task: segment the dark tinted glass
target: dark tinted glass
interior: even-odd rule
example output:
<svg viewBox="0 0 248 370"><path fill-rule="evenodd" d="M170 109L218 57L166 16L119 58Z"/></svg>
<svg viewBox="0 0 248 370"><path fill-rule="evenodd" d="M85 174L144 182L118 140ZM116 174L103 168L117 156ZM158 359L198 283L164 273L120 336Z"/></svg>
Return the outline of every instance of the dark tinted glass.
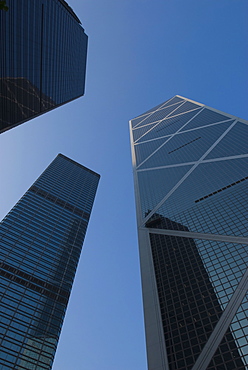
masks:
<svg viewBox="0 0 248 370"><path fill-rule="evenodd" d="M0 63L1 67L0 74L0 132L8 129L84 94L87 45L87 37L76 16L63 0L8 0L9 11L0 13L1 34L0 49Z"/></svg>
<svg viewBox="0 0 248 370"><path fill-rule="evenodd" d="M247 246L248 226L248 183L247 122L183 98L179 102L176 97L151 110L132 131L135 155L134 166L142 277L148 349L148 362L158 361L156 355L168 356L169 369L192 369L199 355L205 356L202 351L217 324L220 328L228 315L232 314L233 320L219 345L216 335L212 344L216 351L213 357L203 357L209 362L207 370L245 370L248 365L247 338L248 331L247 316L247 296L243 301L236 314L230 312L230 300L240 294L244 297L245 291L240 286L248 264ZM157 298L152 289L156 285L161 317L157 309ZM166 354L163 348L163 341L160 342L162 328L166 345ZM150 238L150 243L146 241L145 235ZM176 109L167 114L172 107Z"/></svg>
<svg viewBox="0 0 248 370"><path fill-rule="evenodd" d="M1 246L0 255L0 288L2 299L0 305L1 310L0 339L0 369L50 369L58 341L76 269L88 223L99 179L97 174L59 154L50 165L4 219L0 225L0 242Z"/></svg>

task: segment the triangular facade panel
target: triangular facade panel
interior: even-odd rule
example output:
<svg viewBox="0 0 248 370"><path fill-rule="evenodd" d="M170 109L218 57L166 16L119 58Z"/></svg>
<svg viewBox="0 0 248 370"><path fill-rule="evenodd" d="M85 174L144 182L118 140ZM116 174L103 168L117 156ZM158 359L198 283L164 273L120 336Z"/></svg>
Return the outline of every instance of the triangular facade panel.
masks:
<svg viewBox="0 0 248 370"><path fill-rule="evenodd" d="M247 266L247 249L246 245L204 240L195 240L196 242L197 248L202 259L212 285L222 310L224 310L226 307L236 289L246 270ZM227 266L224 259L228 259L229 263Z"/></svg>
<svg viewBox="0 0 248 370"><path fill-rule="evenodd" d="M248 318L248 293L247 293L244 298L236 314L233 319L231 324L230 329L234 338L235 338L236 344L240 355L244 363L246 363L248 354L247 355L248 341L248 324L247 326Z"/></svg>
<svg viewBox="0 0 248 370"><path fill-rule="evenodd" d="M150 117L149 116L149 121L154 122L160 121L160 120L164 119L172 113L173 114L172 112L176 112L177 111L177 107L181 105L180 102L179 104L175 104L171 106L163 108L152 113Z"/></svg>
<svg viewBox="0 0 248 370"><path fill-rule="evenodd" d="M133 130L133 136L134 142L135 142L141 138L148 132L157 124L153 122L148 124L147 124L143 126L143 124L141 127L137 127L139 128Z"/></svg>
<svg viewBox="0 0 248 370"><path fill-rule="evenodd" d="M161 120L166 118L169 114L177 108L178 104L175 104L175 105L167 107L168 108L163 108L160 110L158 110L149 114L145 116L143 116L143 118L140 122L140 123L135 126L134 130L151 123L157 122Z"/></svg>
<svg viewBox="0 0 248 370"><path fill-rule="evenodd" d="M132 126L132 128L135 128L145 120L149 115L147 114L148 115L143 115L139 117L135 118L131 120Z"/></svg>
<svg viewBox="0 0 248 370"><path fill-rule="evenodd" d="M151 130L147 132L134 143L135 153L134 167L141 273L144 305L148 364L155 363L158 369L203 370L244 370L248 369L247 337L248 301L244 299L248 286L247 276L248 214L248 153L247 146L248 122L181 97L176 96L150 111L158 110L148 119L158 119ZM179 106L167 116L165 107L171 108L173 102Z"/></svg>
<svg viewBox="0 0 248 370"><path fill-rule="evenodd" d="M185 101L185 99L181 97L177 96L173 97L172 99L170 99L163 104L161 105L164 107L174 104L174 103L183 102Z"/></svg>
<svg viewBox="0 0 248 370"><path fill-rule="evenodd" d="M234 235L239 236L244 234L246 227L235 226L235 219L239 218L242 223L245 223L248 216L248 197L245 195L248 190L248 183L247 174L248 158L240 158L242 159L229 160L205 163L198 165L156 212L166 217L178 222L182 222L193 232L200 232L221 234ZM228 226L228 219L233 221ZM237 192L238 200L234 199Z"/></svg>
<svg viewBox="0 0 248 370"><path fill-rule="evenodd" d="M211 159L215 158L224 157L247 154L248 141L247 132L247 127L244 123L238 122L235 125L227 134L215 148L209 154L206 158L207 159Z"/></svg>
<svg viewBox="0 0 248 370"><path fill-rule="evenodd" d="M170 114L172 116L185 112L195 109L199 108L203 108L197 104L187 101L186 102L178 107L174 112Z"/></svg>
<svg viewBox="0 0 248 370"><path fill-rule="evenodd" d="M214 128L212 126L203 128L202 129L179 133L167 139L162 147L144 163L140 168L147 168L163 166L167 165L184 163L191 162L195 162L199 160L206 152L220 137L228 128L230 126L230 122L226 122L221 125L218 125L218 127Z"/></svg>
<svg viewBox="0 0 248 370"><path fill-rule="evenodd" d="M185 174L190 168L190 166L183 166L179 168L168 168L159 170L145 171L138 172L138 177L140 197L142 210L142 217L144 218L146 214L156 206L177 183ZM150 191L153 189L157 189L157 191Z"/></svg>
<svg viewBox="0 0 248 370"><path fill-rule="evenodd" d="M167 118L163 120L156 125L153 130L152 130L144 136L142 138L140 141L144 141L152 139L159 138L162 136L170 135L175 133L185 124L197 114L198 110L193 111L170 118Z"/></svg>
<svg viewBox="0 0 248 370"><path fill-rule="evenodd" d="M167 101L158 105L155 107L150 109L143 114L145 114L156 111L158 109L162 109L160 108L164 107L177 103L181 103L179 102L183 103L184 101L184 99L182 98L180 98L176 96L174 98L170 99Z"/></svg>
<svg viewBox="0 0 248 370"><path fill-rule="evenodd" d="M224 310L220 303L216 289L219 279L214 283L209 275L210 268L206 269L197 243L206 242L196 239L154 234L151 230L150 237L151 248L154 264L155 275L158 287L162 321L164 326L164 335L169 362L174 369L192 369L196 361L207 344L211 335L222 317ZM221 344L218 352L209 358L210 364L218 365L219 357L223 356L232 369L245 369L244 364L238 353L237 344L231 332L228 329L221 339ZM219 252L219 256L211 261L213 270L218 271L217 267L223 265L223 269L219 268L223 273L222 283L219 292L225 294L228 290L226 280L228 276L225 272L225 264L222 249L226 251L229 258L237 266L235 262L235 253L231 254L227 247L222 243L214 242L213 249L207 240L209 254ZM168 221L161 218L156 221L167 224ZM234 289L228 296L229 301L233 295ZM236 245L231 245L230 249L238 249ZM184 227L178 224L179 229ZM219 370L216 366L212 369ZM231 271L228 267L229 276ZM177 344L182 341L183 345ZM218 277L221 277L221 271Z"/></svg>
<svg viewBox="0 0 248 370"><path fill-rule="evenodd" d="M186 192L189 185L189 181L176 190L174 194L167 200L163 204L156 212L156 213L168 218L175 222L182 224L188 228L188 231L202 233L225 235L240 237L248 237L248 229L246 225L248 217L248 200L246 195L248 191L248 179L237 183L230 187L223 187L221 191L216 190L209 193L204 197L197 197ZM227 191L229 199L226 201ZM237 224L237 219L241 222ZM195 190L198 185L196 182Z"/></svg>
<svg viewBox="0 0 248 370"><path fill-rule="evenodd" d="M149 141L149 142L137 144L134 146L135 150L136 158L136 165L138 166L144 161L162 145L167 141L169 137L164 138L158 139L157 139Z"/></svg>
<svg viewBox="0 0 248 370"><path fill-rule="evenodd" d="M162 107L166 104L162 103L160 104L155 107L150 109L143 114L148 114L149 112L149 114L156 111L157 110L162 108ZM172 102L171 104L173 104Z"/></svg>
<svg viewBox="0 0 248 370"><path fill-rule="evenodd" d="M209 125L211 124L220 122L225 121L231 119L230 117L224 115L211 110L206 108L204 108L198 115L183 128L183 131L191 129Z"/></svg>

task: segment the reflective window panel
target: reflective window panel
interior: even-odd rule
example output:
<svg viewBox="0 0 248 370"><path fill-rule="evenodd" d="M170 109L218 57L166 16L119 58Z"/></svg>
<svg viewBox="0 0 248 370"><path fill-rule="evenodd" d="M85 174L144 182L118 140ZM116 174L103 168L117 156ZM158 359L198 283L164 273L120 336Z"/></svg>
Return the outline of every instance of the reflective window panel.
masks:
<svg viewBox="0 0 248 370"><path fill-rule="evenodd" d="M248 286L244 284L248 263L248 148L247 144L248 122L241 119L180 96L176 96L172 98L130 121L132 153L139 241L140 260L147 346L148 368L164 369L175 370L195 369L195 363L203 358L207 362L201 370L244 370L248 368L247 355L247 298L245 294ZM226 319L226 334L215 335L212 343L212 331L219 333ZM213 348L214 355L203 352L204 348ZM237 303L243 301L239 309ZM234 308L233 301L237 302Z"/></svg>
<svg viewBox="0 0 248 370"><path fill-rule="evenodd" d="M0 48L0 132L7 130L34 117L72 100L84 94L87 47L87 37L77 16L64 0L8 0L9 11L0 11L1 39Z"/></svg>
<svg viewBox="0 0 248 370"><path fill-rule="evenodd" d="M90 215L99 179L99 175L94 172L64 156L59 154L3 220L0 226L0 292L0 308L1 312L0 335L0 369L26 369L47 370L51 368L63 321Z"/></svg>

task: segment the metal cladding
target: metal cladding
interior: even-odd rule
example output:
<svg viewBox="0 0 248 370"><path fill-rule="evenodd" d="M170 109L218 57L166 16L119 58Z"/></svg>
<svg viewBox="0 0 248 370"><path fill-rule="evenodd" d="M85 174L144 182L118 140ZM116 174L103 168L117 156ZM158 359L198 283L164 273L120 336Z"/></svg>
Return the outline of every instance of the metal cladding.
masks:
<svg viewBox="0 0 248 370"><path fill-rule="evenodd" d="M247 290L248 286L247 265L248 259L247 255L248 233L247 177L248 159L247 144L248 122L180 96L176 96L161 104L130 121L130 130L135 190L142 283L148 359L148 370L191 370L246 369L248 362Z"/></svg>

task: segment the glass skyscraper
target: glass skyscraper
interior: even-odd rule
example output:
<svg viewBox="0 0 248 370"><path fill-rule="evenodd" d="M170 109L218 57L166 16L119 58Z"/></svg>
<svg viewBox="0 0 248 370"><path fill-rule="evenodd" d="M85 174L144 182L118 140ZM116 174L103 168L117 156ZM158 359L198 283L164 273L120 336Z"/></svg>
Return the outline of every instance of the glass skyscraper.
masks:
<svg viewBox="0 0 248 370"><path fill-rule="evenodd" d="M47 370L51 368L75 274L99 180L99 175L94 172L61 154L59 154L3 220L0 226L0 276L0 370L8 370Z"/></svg>
<svg viewBox="0 0 248 370"><path fill-rule="evenodd" d="M0 133L83 95L85 86L86 57L87 53L87 37L78 18L66 1L62 0L8 0L9 11L0 11Z"/></svg>
<svg viewBox="0 0 248 370"><path fill-rule="evenodd" d="M248 258L248 194L247 190L248 178L248 155L247 144L248 122L180 96L176 96L131 120L130 129L141 269L148 363L149 370L239 370L246 370L248 365L248 272L247 268Z"/></svg>

